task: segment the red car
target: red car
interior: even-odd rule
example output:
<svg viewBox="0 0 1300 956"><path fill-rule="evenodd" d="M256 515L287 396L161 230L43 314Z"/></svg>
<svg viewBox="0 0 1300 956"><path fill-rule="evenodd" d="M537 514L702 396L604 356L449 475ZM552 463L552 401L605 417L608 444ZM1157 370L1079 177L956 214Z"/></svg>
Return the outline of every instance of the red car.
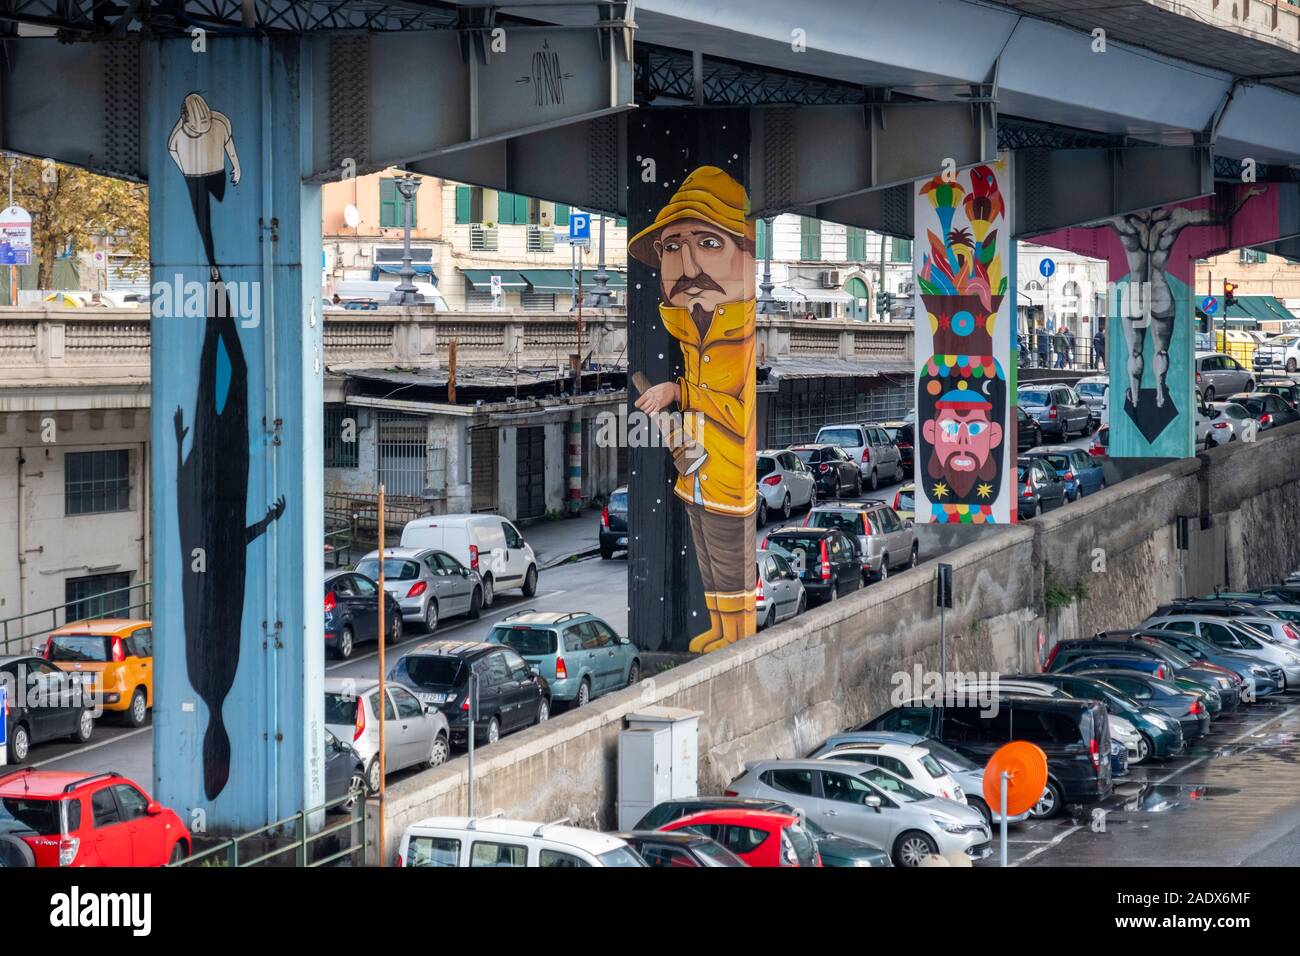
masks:
<svg viewBox="0 0 1300 956"><path fill-rule="evenodd" d="M798 817L788 813L735 809L705 811L682 817L661 827L660 831L692 830L710 838L732 852L750 866L759 867L793 866L820 867L822 863L814 841L803 827Z"/></svg>
<svg viewBox="0 0 1300 956"><path fill-rule="evenodd" d="M71 772L26 769L0 778L0 866L159 866L185 858L191 851L191 835L176 813L156 802L133 781L117 773L86 774Z"/></svg>

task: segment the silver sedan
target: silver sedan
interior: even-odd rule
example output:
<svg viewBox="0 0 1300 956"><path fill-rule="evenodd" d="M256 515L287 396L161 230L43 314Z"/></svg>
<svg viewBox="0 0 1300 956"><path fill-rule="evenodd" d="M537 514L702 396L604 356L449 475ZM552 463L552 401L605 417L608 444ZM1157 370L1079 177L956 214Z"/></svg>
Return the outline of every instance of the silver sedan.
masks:
<svg viewBox="0 0 1300 956"><path fill-rule="evenodd" d="M816 500L816 480L812 472L802 460L790 451L761 451L757 456L758 508L757 523L760 528L765 525L770 514L775 514L781 522L788 521L793 510L813 507Z"/></svg>
<svg viewBox="0 0 1300 956"><path fill-rule="evenodd" d="M398 603L405 621L420 622L432 634L440 618L463 614L475 620L479 617L483 603L483 587L478 572L464 566L453 556L441 550L395 547L384 550L384 588ZM379 551L372 551L358 563L356 569L377 581L379 577Z"/></svg>

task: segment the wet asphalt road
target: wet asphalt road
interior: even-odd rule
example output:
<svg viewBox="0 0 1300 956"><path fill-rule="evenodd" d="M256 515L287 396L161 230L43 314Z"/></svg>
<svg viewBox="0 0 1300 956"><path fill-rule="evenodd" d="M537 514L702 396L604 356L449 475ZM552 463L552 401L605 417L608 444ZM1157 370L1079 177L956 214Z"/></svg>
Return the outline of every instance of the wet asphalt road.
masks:
<svg viewBox="0 0 1300 956"><path fill-rule="evenodd" d="M1054 820L1029 822L1010 828L1009 863L1014 866L1300 866L1300 691L1294 691L1247 706L1214 721L1209 734L1192 744L1182 757L1131 767L1127 776L1116 780L1113 795L1098 806L1105 810L1104 832L1093 831L1092 808L1071 808ZM997 866L998 832L994 832L995 855L980 866Z"/></svg>

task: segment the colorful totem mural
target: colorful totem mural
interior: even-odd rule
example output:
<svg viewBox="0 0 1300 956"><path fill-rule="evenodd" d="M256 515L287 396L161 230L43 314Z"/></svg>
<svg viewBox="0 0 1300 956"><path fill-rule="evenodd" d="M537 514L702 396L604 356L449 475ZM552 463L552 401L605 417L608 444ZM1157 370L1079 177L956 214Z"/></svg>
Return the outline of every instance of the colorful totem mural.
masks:
<svg viewBox="0 0 1300 956"><path fill-rule="evenodd" d="M916 474L917 521L982 524L1014 522L1014 481L1009 481L1016 433L1008 427L1010 387L1008 376L1013 302L1007 291L1014 286L1008 222L1005 163L1001 162L918 182L915 191L917 316L928 316L916 325L918 462Z"/></svg>
<svg viewBox="0 0 1300 956"><path fill-rule="evenodd" d="M1094 226L1070 228L1033 240L1038 243L1106 260L1110 266L1106 337L1112 402L1109 448L1111 457L1189 457L1194 454L1194 264L1197 259L1295 234L1299 227L1291 185L1284 196L1277 185L1221 184L1214 196L1114 217Z"/></svg>

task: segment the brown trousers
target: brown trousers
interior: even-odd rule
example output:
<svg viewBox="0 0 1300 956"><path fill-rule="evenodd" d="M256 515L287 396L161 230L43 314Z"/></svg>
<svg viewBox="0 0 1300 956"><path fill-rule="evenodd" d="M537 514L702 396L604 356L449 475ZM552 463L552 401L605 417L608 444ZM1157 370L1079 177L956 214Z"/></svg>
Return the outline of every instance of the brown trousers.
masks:
<svg viewBox="0 0 1300 956"><path fill-rule="evenodd" d="M700 505L686 504L687 512L710 621L709 628L693 637L689 649L694 652L706 652L719 649L755 632L754 604L755 600L755 520L753 516L737 516L712 513Z"/></svg>

